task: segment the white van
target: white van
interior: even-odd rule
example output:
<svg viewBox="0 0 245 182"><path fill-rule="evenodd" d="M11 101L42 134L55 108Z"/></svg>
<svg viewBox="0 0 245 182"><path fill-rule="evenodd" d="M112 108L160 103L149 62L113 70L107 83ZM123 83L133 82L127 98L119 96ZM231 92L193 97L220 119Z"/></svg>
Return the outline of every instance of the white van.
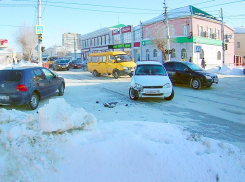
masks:
<svg viewBox="0 0 245 182"><path fill-rule="evenodd" d="M174 96L174 93L173 86L165 69L161 63L160 62L152 61L144 61L140 62L137 62L137 65L134 74L133 73L132 79L129 90L129 95L130 99L135 100L136 100L140 97L161 97L167 100L172 100Z"/></svg>

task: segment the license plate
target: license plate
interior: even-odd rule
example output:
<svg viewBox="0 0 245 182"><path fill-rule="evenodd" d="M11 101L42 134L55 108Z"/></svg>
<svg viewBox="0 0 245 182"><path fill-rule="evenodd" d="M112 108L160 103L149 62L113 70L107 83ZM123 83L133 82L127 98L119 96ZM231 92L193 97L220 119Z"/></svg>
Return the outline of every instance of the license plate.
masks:
<svg viewBox="0 0 245 182"><path fill-rule="evenodd" d="M62 68L66 68L66 66L62 66Z"/></svg>
<svg viewBox="0 0 245 182"><path fill-rule="evenodd" d="M144 93L148 94L160 94L160 91L158 90L149 90Z"/></svg>
<svg viewBox="0 0 245 182"><path fill-rule="evenodd" d="M8 100L9 98L9 96L0 96L0 99L4 100Z"/></svg>

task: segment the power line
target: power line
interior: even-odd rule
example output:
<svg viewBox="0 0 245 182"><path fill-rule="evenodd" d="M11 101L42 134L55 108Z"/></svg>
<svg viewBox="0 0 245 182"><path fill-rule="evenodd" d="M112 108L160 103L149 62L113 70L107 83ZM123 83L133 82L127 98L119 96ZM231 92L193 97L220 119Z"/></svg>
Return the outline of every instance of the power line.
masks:
<svg viewBox="0 0 245 182"><path fill-rule="evenodd" d="M48 1L43 1L41 2L46 2L46 4L60 4L71 5L88 6L99 7L114 8L122 9L133 10L151 11L157 12L155 11L157 11L161 12L162 10L149 9L135 8L128 7L112 6L104 5L90 4L76 3L68 2L70 3L66 2L51 2L47 0ZM31 0L11 0L14 1L24 1L35 2L37 1ZM51 6L55 6L53 5L48 5Z"/></svg>
<svg viewBox="0 0 245 182"><path fill-rule="evenodd" d="M220 4L212 5L213 6L202 7L202 9L207 8L218 6L230 4L241 2L245 2L245 0L241 0L239 1L229 2Z"/></svg>

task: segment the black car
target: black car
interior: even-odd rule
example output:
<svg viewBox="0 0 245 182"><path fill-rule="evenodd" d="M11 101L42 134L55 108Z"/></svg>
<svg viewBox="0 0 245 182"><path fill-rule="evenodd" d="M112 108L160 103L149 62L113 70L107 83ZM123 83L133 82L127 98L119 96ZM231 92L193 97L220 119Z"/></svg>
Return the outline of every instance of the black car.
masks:
<svg viewBox="0 0 245 182"><path fill-rule="evenodd" d="M70 68L70 60L68 59L59 59L55 61L54 61L52 65L53 66L53 70L56 70L54 71L59 70L69 70Z"/></svg>
<svg viewBox="0 0 245 182"><path fill-rule="evenodd" d="M58 95L61 96L64 94L65 82L63 78L52 72L48 69L43 67L20 67L16 68L11 68L0 69L0 105L26 105L29 109L34 110L38 107L39 101L44 98L50 96L54 94L58 91Z"/></svg>
<svg viewBox="0 0 245 182"><path fill-rule="evenodd" d="M83 64L82 66L82 61L80 60L72 60L70 63L70 68L79 69L77 68L82 68Z"/></svg>
<svg viewBox="0 0 245 182"><path fill-rule="evenodd" d="M181 61L170 61L165 63L164 62L164 66L167 71L170 78L173 83L180 83L188 85L195 89L199 89L203 86L210 87L214 83L218 84L218 80L219 82L217 75L213 73L210 73L201 68L197 65L190 62Z"/></svg>

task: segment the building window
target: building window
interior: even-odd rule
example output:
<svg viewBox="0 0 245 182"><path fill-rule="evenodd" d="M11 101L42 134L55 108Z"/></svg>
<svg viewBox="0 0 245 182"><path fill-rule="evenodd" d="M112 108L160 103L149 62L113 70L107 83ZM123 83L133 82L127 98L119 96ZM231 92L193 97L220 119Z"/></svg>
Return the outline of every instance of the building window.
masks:
<svg viewBox="0 0 245 182"><path fill-rule="evenodd" d="M150 38L150 31L147 27L146 30L146 38Z"/></svg>
<svg viewBox="0 0 245 182"><path fill-rule="evenodd" d="M187 36L188 32L187 31L187 25L183 25L183 36Z"/></svg>
<svg viewBox="0 0 245 182"><path fill-rule="evenodd" d="M181 59L183 57L185 60L187 58L187 54L186 49L182 49L181 52Z"/></svg>
<svg viewBox="0 0 245 182"><path fill-rule="evenodd" d="M217 60L221 60L221 53L222 52L218 51L217 56Z"/></svg>
<svg viewBox="0 0 245 182"><path fill-rule="evenodd" d="M101 43L101 37L98 37L98 44L100 47Z"/></svg>
<svg viewBox="0 0 245 182"><path fill-rule="evenodd" d="M134 41L136 42L140 42L141 38L141 30L137 30L135 31L134 32Z"/></svg>
<svg viewBox="0 0 245 182"><path fill-rule="evenodd" d="M146 60L149 60L150 54L149 55L149 50L147 48L146 53Z"/></svg>
<svg viewBox="0 0 245 182"><path fill-rule="evenodd" d="M237 48L240 48L240 42L237 42Z"/></svg>
<svg viewBox="0 0 245 182"><path fill-rule="evenodd" d="M157 50L155 48L153 52L153 57L157 57Z"/></svg>
<svg viewBox="0 0 245 182"><path fill-rule="evenodd" d="M123 40L124 42L122 43L131 43L132 41L131 36L131 32L126 32L128 33L124 33L123 36Z"/></svg>
<svg viewBox="0 0 245 182"><path fill-rule="evenodd" d="M106 35L106 45L109 45L109 35Z"/></svg>
<svg viewBox="0 0 245 182"><path fill-rule="evenodd" d="M208 30L208 37L211 38L212 38L212 29L210 27Z"/></svg>
<svg viewBox="0 0 245 182"><path fill-rule="evenodd" d="M114 44L120 44L120 34L116 34L118 35L114 35Z"/></svg>
<svg viewBox="0 0 245 182"><path fill-rule="evenodd" d="M174 47L172 50L171 58L175 58L176 57L176 53Z"/></svg>
<svg viewBox="0 0 245 182"><path fill-rule="evenodd" d="M98 38L95 38L95 46L99 45L98 44Z"/></svg>
<svg viewBox="0 0 245 182"><path fill-rule="evenodd" d="M220 39L220 31L216 29L216 39Z"/></svg>
<svg viewBox="0 0 245 182"><path fill-rule="evenodd" d="M201 26L199 26L199 36L202 37L203 37L203 27Z"/></svg>
<svg viewBox="0 0 245 182"><path fill-rule="evenodd" d="M170 34L172 37L175 36L175 27L171 27L170 31L172 32Z"/></svg>

